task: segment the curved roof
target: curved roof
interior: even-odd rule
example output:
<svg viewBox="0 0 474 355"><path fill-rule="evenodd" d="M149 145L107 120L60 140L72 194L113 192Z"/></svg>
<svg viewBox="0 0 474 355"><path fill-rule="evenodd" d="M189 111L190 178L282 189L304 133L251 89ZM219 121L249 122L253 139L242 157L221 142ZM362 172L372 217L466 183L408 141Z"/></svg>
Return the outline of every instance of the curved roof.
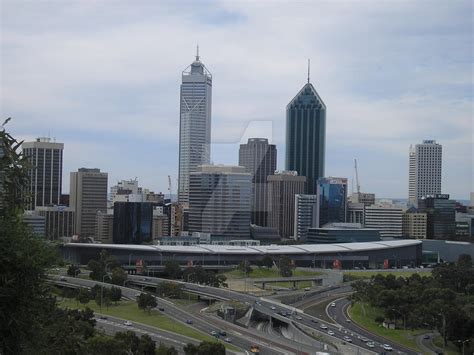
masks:
<svg viewBox="0 0 474 355"><path fill-rule="evenodd" d="M329 244L312 244L290 245L243 246L209 245L177 246L147 245L115 244L99 244L71 243L65 244L66 247L81 248L98 248L144 251L160 253L218 254L280 254L314 254L337 253L369 251L413 246L422 244L421 240L392 240L389 241Z"/></svg>

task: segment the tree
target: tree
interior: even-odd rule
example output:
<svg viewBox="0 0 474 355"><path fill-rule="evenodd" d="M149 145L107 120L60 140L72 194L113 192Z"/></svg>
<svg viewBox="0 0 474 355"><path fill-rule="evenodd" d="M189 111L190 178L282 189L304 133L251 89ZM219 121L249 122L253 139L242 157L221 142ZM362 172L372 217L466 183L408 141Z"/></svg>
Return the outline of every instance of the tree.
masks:
<svg viewBox="0 0 474 355"><path fill-rule="evenodd" d="M111 282L116 285L120 285L122 286L127 279L127 273L120 267L115 267L112 271Z"/></svg>
<svg viewBox="0 0 474 355"><path fill-rule="evenodd" d="M186 355L206 355L210 354L217 355L225 355L225 346L221 343L217 342L213 342L203 341L197 346L193 344L189 343L183 347L183 349Z"/></svg>
<svg viewBox="0 0 474 355"><path fill-rule="evenodd" d="M67 275L72 277L76 277L81 272L79 266L75 265L76 264L70 264L67 270Z"/></svg>
<svg viewBox="0 0 474 355"><path fill-rule="evenodd" d="M157 293L162 296L172 298L180 298L182 294L182 285L174 283L175 282L163 282L157 285Z"/></svg>
<svg viewBox="0 0 474 355"><path fill-rule="evenodd" d="M261 265L267 267L267 268L271 268L273 265L273 260L271 256L267 254L268 255L265 255L261 261Z"/></svg>
<svg viewBox="0 0 474 355"><path fill-rule="evenodd" d="M124 350L124 346L123 342L117 340L117 339L106 336L99 335L95 335L95 336L89 339L86 344L86 351L83 353L89 354L112 355L128 355Z"/></svg>
<svg viewBox="0 0 474 355"><path fill-rule="evenodd" d="M281 276L286 277L291 277L292 275L292 271L291 260L285 255L279 258L279 271Z"/></svg>
<svg viewBox="0 0 474 355"><path fill-rule="evenodd" d="M123 343L125 348L124 349L127 354L137 354L138 352L139 347L140 343L140 339L138 337L134 332L130 331L125 331L127 332L117 332L114 337L117 340Z"/></svg>
<svg viewBox="0 0 474 355"><path fill-rule="evenodd" d="M80 288L78 293L76 297L77 301L81 303L82 304L87 304L91 299L91 295L89 290L85 288Z"/></svg>
<svg viewBox="0 0 474 355"><path fill-rule="evenodd" d="M110 289L104 287L102 292L97 292L95 296L95 301L100 307L105 306L108 308L110 306L111 302L111 298Z"/></svg>
<svg viewBox="0 0 474 355"><path fill-rule="evenodd" d="M146 293L141 293L137 298L138 307L141 309L150 313L152 308L154 308L157 306L157 302L154 296L151 295Z"/></svg>
<svg viewBox="0 0 474 355"><path fill-rule="evenodd" d="M100 281L102 282L103 278L106 274L105 270L103 266L99 261L95 260L90 260L87 265L87 268L92 271L89 273L89 277L93 280Z"/></svg>
<svg viewBox="0 0 474 355"><path fill-rule="evenodd" d="M239 270L246 275L247 275L252 272L252 269L248 260L243 260L239 265Z"/></svg>
<svg viewBox="0 0 474 355"><path fill-rule="evenodd" d="M155 355L156 343L152 340L150 336L146 334L145 334L140 337L139 345L137 351L138 354L143 355ZM173 348L172 348L172 349L176 350Z"/></svg>
<svg viewBox="0 0 474 355"><path fill-rule="evenodd" d="M168 278L175 279L179 278L181 275L181 268L179 264L176 260L167 260L164 265L165 265L164 272L167 276Z"/></svg>
<svg viewBox="0 0 474 355"><path fill-rule="evenodd" d="M120 288L112 286L110 289L110 297L111 301L115 302L115 304L120 300L122 296L122 292Z"/></svg>
<svg viewBox="0 0 474 355"><path fill-rule="evenodd" d="M160 343L159 347L156 350L156 355L178 355L178 351L173 347L172 346L168 347L165 345L161 343Z"/></svg>

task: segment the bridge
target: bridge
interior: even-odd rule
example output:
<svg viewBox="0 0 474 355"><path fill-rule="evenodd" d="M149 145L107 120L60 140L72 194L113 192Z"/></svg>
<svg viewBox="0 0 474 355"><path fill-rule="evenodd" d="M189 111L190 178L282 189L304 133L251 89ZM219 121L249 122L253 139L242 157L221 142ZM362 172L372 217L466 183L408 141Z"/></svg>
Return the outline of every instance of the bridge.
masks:
<svg viewBox="0 0 474 355"><path fill-rule="evenodd" d="M254 279L252 280L254 284L261 284L263 289L265 289L266 284L277 283L281 283L292 282L295 289L299 282L311 281L313 286L321 286L323 282L324 276L294 276L292 277L282 277L262 278Z"/></svg>

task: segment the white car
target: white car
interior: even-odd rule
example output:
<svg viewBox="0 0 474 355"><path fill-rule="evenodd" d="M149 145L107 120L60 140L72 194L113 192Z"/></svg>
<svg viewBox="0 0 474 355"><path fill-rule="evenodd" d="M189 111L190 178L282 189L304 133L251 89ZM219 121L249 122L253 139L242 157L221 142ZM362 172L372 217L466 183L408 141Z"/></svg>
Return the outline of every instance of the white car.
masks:
<svg viewBox="0 0 474 355"><path fill-rule="evenodd" d="M352 343L352 339L348 336L344 336L344 340L347 342Z"/></svg>
<svg viewBox="0 0 474 355"><path fill-rule="evenodd" d="M270 310L276 310L276 307L274 306L269 307L272 309Z"/></svg>
<svg viewBox="0 0 474 355"><path fill-rule="evenodd" d="M336 306L335 302L332 302L331 305L331 307L336 307Z"/></svg>
<svg viewBox="0 0 474 355"><path fill-rule="evenodd" d="M302 318L303 317L299 316L294 317L298 320L302 320Z"/></svg>
<svg viewBox="0 0 474 355"><path fill-rule="evenodd" d="M367 342L366 345L370 348L374 348L375 346L376 345L372 342Z"/></svg>
<svg viewBox="0 0 474 355"><path fill-rule="evenodd" d="M323 324L321 324L320 327L322 329L327 329L327 326Z"/></svg>
<svg viewBox="0 0 474 355"><path fill-rule="evenodd" d="M383 344L383 349L388 351L392 351L394 349L388 344Z"/></svg>
<svg viewBox="0 0 474 355"><path fill-rule="evenodd" d="M328 332L329 333L327 334L332 336L336 334L331 330L329 330Z"/></svg>
<svg viewBox="0 0 474 355"><path fill-rule="evenodd" d="M123 324L126 326L132 326L132 323L129 321L125 321Z"/></svg>

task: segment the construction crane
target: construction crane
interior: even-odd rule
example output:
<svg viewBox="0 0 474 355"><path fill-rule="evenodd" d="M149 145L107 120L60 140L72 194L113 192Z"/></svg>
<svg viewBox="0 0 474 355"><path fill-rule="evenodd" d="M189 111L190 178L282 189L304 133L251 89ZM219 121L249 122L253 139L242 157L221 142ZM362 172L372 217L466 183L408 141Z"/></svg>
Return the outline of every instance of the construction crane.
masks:
<svg viewBox="0 0 474 355"><path fill-rule="evenodd" d="M356 184L357 194L360 194L360 187L358 175L357 160L358 159L354 159L354 163L356 178Z"/></svg>

